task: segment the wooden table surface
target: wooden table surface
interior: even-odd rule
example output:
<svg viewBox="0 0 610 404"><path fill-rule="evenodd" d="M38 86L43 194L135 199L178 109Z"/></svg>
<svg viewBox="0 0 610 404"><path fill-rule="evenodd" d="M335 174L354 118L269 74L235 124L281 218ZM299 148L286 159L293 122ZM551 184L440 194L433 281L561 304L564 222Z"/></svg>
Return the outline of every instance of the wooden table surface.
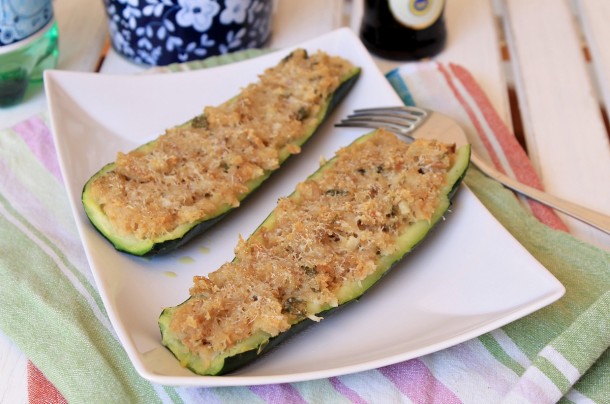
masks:
<svg viewBox="0 0 610 404"><path fill-rule="evenodd" d="M610 2L605 0L452 0L447 2L446 15L449 35L447 47L436 59L440 61L460 64L469 70L487 94L494 107L522 141L548 192L610 215L610 147L607 108L610 104L610 46ZM128 62L107 48L107 30L102 1L54 0L54 6L60 32L60 50L59 69L81 71L98 71L104 74L136 73L144 69ZM342 26L348 26L358 31L363 0L329 0L301 1L277 0L271 47L278 48L293 45ZM0 403L27 403L27 358L4 335L0 334ZM8 127L46 109L45 93L38 87L29 91L24 102L16 107L0 109L0 127ZM580 239L610 251L610 236L562 215L573 234ZM400 64L376 58L379 67L385 73Z"/></svg>

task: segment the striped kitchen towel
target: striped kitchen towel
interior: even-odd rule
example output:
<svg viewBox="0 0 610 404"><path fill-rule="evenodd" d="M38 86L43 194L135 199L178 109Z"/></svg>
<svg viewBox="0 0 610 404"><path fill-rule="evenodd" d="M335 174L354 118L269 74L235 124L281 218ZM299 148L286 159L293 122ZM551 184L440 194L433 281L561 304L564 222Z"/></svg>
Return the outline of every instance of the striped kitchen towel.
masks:
<svg viewBox="0 0 610 404"><path fill-rule="evenodd" d="M415 359L370 371L306 382L244 387L206 388L179 388L151 384L135 372L109 324L78 237L58 168L46 113L0 132L0 328L32 361L31 401L83 403L109 402L242 403L357 403L442 402L487 403L610 402L610 254L573 238L552 210L533 204L523 203L512 193L473 168L465 181L490 211L567 289L565 296L554 304L487 334L444 350ZM432 108L458 119L467 131L474 146L504 171L532 185L540 184L526 156L469 73L459 66L425 63L405 66L387 75L405 102Z"/></svg>

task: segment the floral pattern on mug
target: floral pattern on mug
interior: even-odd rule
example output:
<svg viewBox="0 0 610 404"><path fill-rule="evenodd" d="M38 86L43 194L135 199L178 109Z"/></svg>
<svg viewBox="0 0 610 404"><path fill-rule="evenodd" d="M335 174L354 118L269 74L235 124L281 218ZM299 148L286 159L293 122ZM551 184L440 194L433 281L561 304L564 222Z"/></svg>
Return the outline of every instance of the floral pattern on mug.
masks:
<svg viewBox="0 0 610 404"><path fill-rule="evenodd" d="M250 5L250 0L225 0L226 7L223 11L220 16L220 21L224 24L229 24L233 21L241 25L245 20L247 15L248 8Z"/></svg>
<svg viewBox="0 0 610 404"><path fill-rule="evenodd" d="M176 22L181 26L186 27L193 26L198 32L204 32L208 30L212 24L214 16L216 16L220 10L220 6L216 2L209 0L177 0L181 8L176 15Z"/></svg>
<svg viewBox="0 0 610 404"><path fill-rule="evenodd" d="M107 12L112 43L116 51L136 63L152 65L165 65L171 63L193 60L243 49L263 46L269 38L271 25L272 0L104 0Z"/></svg>

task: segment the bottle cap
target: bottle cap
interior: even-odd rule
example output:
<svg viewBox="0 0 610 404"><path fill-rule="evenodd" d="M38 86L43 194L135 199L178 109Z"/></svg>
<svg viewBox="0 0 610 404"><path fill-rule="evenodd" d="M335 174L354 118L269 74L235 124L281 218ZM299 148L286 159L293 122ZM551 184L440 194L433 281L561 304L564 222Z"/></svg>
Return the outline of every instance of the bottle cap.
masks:
<svg viewBox="0 0 610 404"><path fill-rule="evenodd" d="M35 40L37 36L44 32L43 28L52 23L53 17L52 1L48 0L0 0L0 53L6 53L16 49L24 45L25 41L30 42Z"/></svg>

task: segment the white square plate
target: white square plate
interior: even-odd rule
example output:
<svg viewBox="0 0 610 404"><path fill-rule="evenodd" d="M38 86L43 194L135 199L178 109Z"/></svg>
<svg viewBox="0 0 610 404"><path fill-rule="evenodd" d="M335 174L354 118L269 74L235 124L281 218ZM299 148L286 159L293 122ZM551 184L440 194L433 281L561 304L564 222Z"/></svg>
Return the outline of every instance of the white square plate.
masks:
<svg viewBox="0 0 610 404"><path fill-rule="evenodd" d="M489 213L465 185L456 196L451 213L418 249L409 255L357 303L348 306L288 341L269 354L244 369L226 376L202 377L182 368L169 351L161 345L157 319L163 307L178 305L187 298L193 275L207 274L232 258L239 234L246 238L275 206L278 197L287 195L319 165L320 156L331 157L337 149L363 134L366 130L333 128L333 123L357 107L399 105L400 100L351 30L342 29L300 45L312 52L320 49L346 58L363 68L362 75L352 91L312 139L235 212L198 239L167 256L143 259L117 252L90 224L83 211L80 199L82 187L89 177L114 158L118 151L128 151L158 136L167 128L188 120L208 105L217 105L235 95L267 67L274 65L291 49L220 67L180 73L118 76L58 71L47 72L46 82L56 145L71 204L86 253L100 293L116 332L138 372L150 381L171 385L214 386L249 385L299 381L333 376L380 367L443 349L490 331L552 303L565 293L563 286L522 247Z"/></svg>

